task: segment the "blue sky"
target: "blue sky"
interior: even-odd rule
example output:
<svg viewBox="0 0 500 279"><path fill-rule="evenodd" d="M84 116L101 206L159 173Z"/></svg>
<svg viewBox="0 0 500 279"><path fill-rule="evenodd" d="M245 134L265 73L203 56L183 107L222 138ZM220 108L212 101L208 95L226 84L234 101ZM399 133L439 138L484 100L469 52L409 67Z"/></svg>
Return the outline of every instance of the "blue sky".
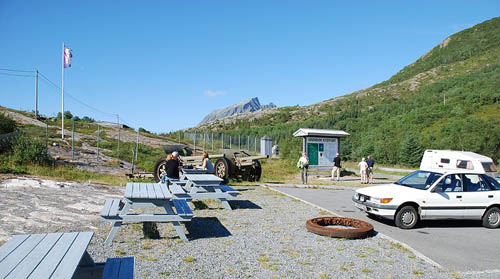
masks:
<svg viewBox="0 0 500 279"><path fill-rule="evenodd" d="M90 109L67 97L64 108L79 116L87 115L99 120L116 120L115 114L120 114L121 119L133 127L142 127L155 132L167 132L196 125L210 111L257 96L263 104L272 102L280 106L307 105L362 89L387 79L450 35L465 28L500 15L500 1L240 1L148 1L13 1L0 0L0 68L27 70L37 69L60 87L61 81L61 49L63 40L73 51L72 67L65 71L65 88L69 94L107 114ZM0 75L0 105L25 110L34 110L34 78ZM39 89L39 112L54 116L61 108L59 90L41 81Z"/></svg>

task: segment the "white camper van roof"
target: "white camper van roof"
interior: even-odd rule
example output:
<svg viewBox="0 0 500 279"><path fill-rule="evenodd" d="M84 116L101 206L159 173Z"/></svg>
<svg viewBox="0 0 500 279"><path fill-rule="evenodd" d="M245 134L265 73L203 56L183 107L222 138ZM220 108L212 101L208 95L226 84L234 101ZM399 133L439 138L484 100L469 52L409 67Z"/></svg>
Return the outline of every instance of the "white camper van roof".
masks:
<svg viewBox="0 0 500 279"><path fill-rule="evenodd" d="M493 164L493 160L491 158L473 152L446 150L425 150L420 166L420 170L435 171L441 172L446 171L465 171L471 173L486 173L486 171L483 163L489 163ZM461 167L458 167L460 163Z"/></svg>
<svg viewBox="0 0 500 279"><path fill-rule="evenodd" d="M437 155L444 156L452 157L453 158L457 158L465 160L478 160L484 162L492 162L492 159L486 156L472 152L466 151L445 150L426 150L424 154L424 155L431 152Z"/></svg>

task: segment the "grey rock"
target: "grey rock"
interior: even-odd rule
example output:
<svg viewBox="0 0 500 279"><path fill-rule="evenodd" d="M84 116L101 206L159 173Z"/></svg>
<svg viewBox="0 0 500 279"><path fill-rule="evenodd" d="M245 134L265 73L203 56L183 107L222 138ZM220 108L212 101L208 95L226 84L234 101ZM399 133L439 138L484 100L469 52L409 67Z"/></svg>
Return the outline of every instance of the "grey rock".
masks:
<svg viewBox="0 0 500 279"><path fill-rule="evenodd" d="M259 110L267 109L277 107L272 103L265 105L261 105L258 98L256 97L237 104L232 105L221 109L215 110L203 118L199 125L205 124L222 118L238 114L249 112L253 112Z"/></svg>

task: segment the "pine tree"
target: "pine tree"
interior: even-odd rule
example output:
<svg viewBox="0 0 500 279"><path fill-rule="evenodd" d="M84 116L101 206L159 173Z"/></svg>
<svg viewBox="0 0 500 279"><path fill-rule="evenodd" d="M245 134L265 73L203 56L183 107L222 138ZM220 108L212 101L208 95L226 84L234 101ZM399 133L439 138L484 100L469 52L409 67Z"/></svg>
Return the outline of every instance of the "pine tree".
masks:
<svg viewBox="0 0 500 279"><path fill-rule="evenodd" d="M416 138L412 134L408 134L403 141L400 148L400 163L408 166L415 167L419 166L424 151L422 147Z"/></svg>

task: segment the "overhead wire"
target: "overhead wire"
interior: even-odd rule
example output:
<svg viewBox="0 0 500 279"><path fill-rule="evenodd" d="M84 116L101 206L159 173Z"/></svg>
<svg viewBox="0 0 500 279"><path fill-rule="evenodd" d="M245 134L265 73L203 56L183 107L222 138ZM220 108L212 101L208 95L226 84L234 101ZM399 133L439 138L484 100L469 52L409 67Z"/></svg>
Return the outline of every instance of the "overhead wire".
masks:
<svg viewBox="0 0 500 279"><path fill-rule="evenodd" d="M64 90L65 95L66 95L74 101L79 104L85 107L101 114L109 116L118 117L121 123L132 127L134 126L129 124L137 124L128 121L121 117L116 113L112 113L103 111L85 103L77 98L71 94L66 90ZM42 81L48 85L53 87L59 90L63 90L42 73L38 71L39 76L41 81ZM36 71L32 71L20 70L14 69L0 68L0 71L16 72L25 73L33 73ZM24 74L18 74L4 73L0 72L0 75L16 76L23 77L34 77L34 74L30 75ZM51 93L59 94L55 92Z"/></svg>
<svg viewBox="0 0 500 279"><path fill-rule="evenodd" d="M4 73L0 72L0 75L14 76L23 77L34 77L34 75L17 74Z"/></svg>
<svg viewBox="0 0 500 279"><path fill-rule="evenodd" d="M24 70L10 69L4 68L0 68L0 70L4 71L19 72L36 72L32 70L30 71Z"/></svg>

